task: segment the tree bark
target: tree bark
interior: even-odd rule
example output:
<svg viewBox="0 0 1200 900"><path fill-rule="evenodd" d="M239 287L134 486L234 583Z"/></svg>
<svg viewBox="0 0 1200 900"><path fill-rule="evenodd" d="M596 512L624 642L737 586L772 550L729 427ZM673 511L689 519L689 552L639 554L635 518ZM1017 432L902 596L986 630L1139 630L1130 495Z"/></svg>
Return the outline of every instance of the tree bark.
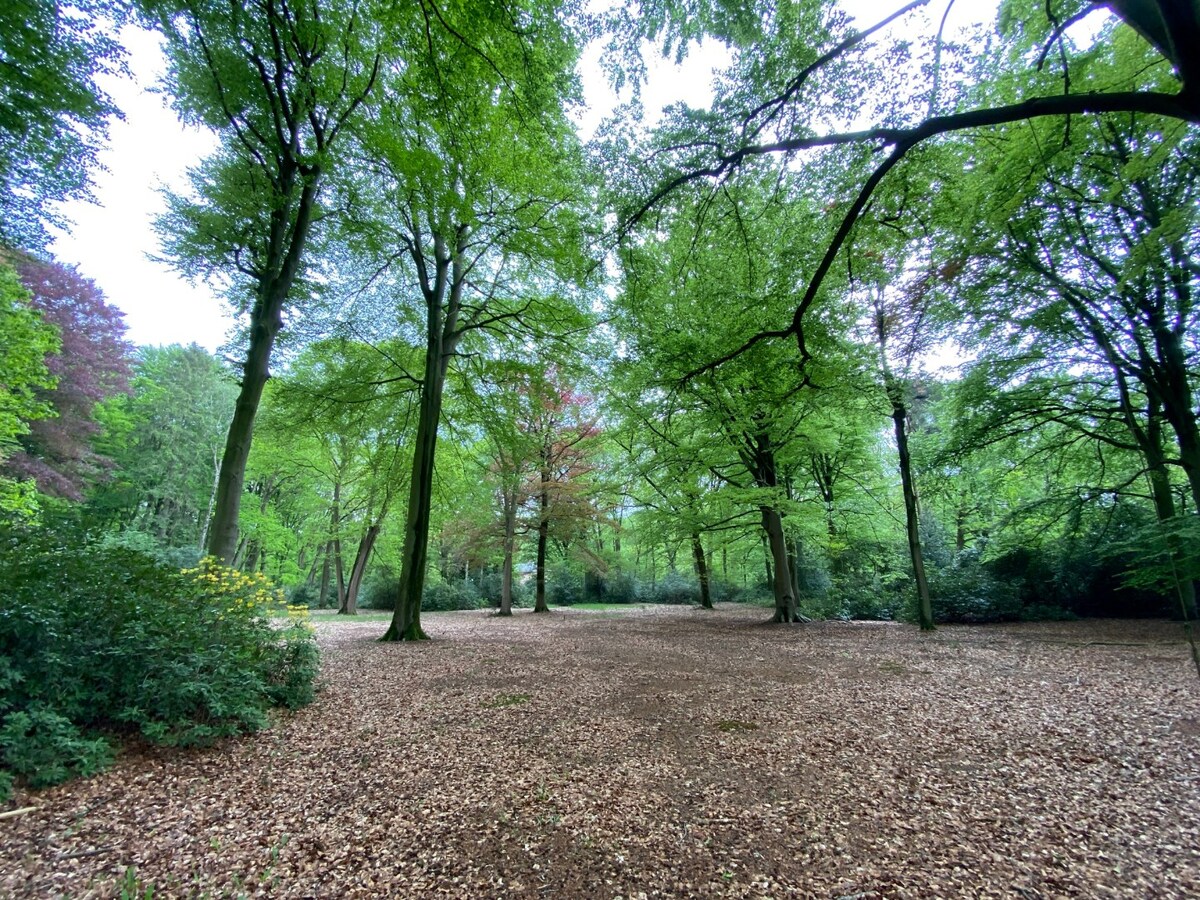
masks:
<svg viewBox="0 0 1200 900"><path fill-rule="evenodd" d="M778 623L792 623L801 621L798 612L789 569L786 541L779 512L773 508L763 506L761 510L763 527L768 539L768 543L774 565L774 578L773 585L775 601L775 613L772 621Z"/></svg>
<svg viewBox="0 0 1200 900"><path fill-rule="evenodd" d="M909 550L918 597L918 619L921 630L935 630L929 587L924 566L922 549L920 541L918 501L912 471L907 432L907 408L899 381L885 372L886 389L891 405L905 508L906 526Z"/></svg>
<svg viewBox="0 0 1200 900"><path fill-rule="evenodd" d="M505 616L512 616L512 592L517 510L517 487L504 488L503 502L504 506L504 556L502 576L500 605L498 615Z"/></svg>
<svg viewBox="0 0 1200 900"><path fill-rule="evenodd" d="M360 540L346 590L344 608L339 611L349 615L357 615L357 598L369 558L382 525L377 522L370 525Z"/></svg>
<svg viewBox="0 0 1200 900"><path fill-rule="evenodd" d="M290 199L277 207L271 214L270 256L263 269L271 274L260 279L250 317L250 339L234 415L229 427L217 482L216 501L208 536L208 554L228 564L234 557L238 541L238 520L245 477L245 469L252 443L254 421L269 374L269 363L275 341L282 328L283 309L299 271L301 260L311 227L320 174L318 166L304 180L294 210L294 220L289 222L292 212ZM291 165L281 175L281 196L291 198L300 173L296 166Z"/></svg>
<svg viewBox="0 0 1200 900"><path fill-rule="evenodd" d="M332 548L332 541L325 543L323 557L322 571L318 603L319 608L324 609L328 606L328 597L330 582L330 575Z"/></svg>
<svg viewBox="0 0 1200 900"><path fill-rule="evenodd" d="M700 606L705 609L714 609L711 599L709 569L699 531L693 531L691 535L692 549L700 590Z"/></svg>
<svg viewBox="0 0 1200 900"><path fill-rule="evenodd" d="M549 612L546 597L546 561L549 527L549 496L548 485L550 481L550 474L544 463L541 472L541 491L539 497L539 516L536 565L536 592L534 613L541 613Z"/></svg>
<svg viewBox="0 0 1200 900"><path fill-rule="evenodd" d="M428 560L428 545L435 457L446 373L458 339L457 322L465 273L462 257L467 232L460 228L453 254L449 253L440 235L434 235L434 257L436 268L432 282L428 278L425 257L415 249L413 255L420 273L427 309L427 341L405 531L400 587L392 620L381 641L427 640L428 636L421 627L420 613Z"/></svg>

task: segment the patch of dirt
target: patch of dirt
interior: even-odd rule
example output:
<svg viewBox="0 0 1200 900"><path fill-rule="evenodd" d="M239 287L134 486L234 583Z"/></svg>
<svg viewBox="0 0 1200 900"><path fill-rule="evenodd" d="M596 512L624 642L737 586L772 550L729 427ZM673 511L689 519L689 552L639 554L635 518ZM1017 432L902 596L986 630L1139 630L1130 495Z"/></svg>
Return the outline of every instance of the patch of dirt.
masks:
<svg viewBox="0 0 1200 900"><path fill-rule="evenodd" d="M425 625L436 640L417 646L376 644L385 622L321 620L324 689L314 706L280 720L271 731L200 751L135 750L99 777L13 798L12 806L38 809L0 822L0 896L106 898L153 885L155 897L858 897L1200 897L1200 748L1196 678L1178 628L1167 623L1089 622L943 628L929 636L902 625L822 623L761 628L764 610L724 606L713 612L675 608L499 618L480 613L428 614Z"/></svg>

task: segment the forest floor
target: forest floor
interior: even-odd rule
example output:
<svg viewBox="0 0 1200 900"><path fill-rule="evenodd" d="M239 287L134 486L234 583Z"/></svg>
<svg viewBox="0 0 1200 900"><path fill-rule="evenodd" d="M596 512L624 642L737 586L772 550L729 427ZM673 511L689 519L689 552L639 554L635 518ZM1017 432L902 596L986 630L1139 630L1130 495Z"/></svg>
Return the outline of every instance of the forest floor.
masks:
<svg viewBox="0 0 1200 900"><path fill-rule="evenodd" d="M311 707L281 719L271 731L197 751L131 749L105 774L14 799L37 810L0 821L0 896L75 897L153 896L392 897L915 897L1200 897L1200 693L1179 625L1156 622L1090 622L942 628L931 636L895 623L764 626L762 609L727 606L712 612L674 607L613 612L555 611L549 615L427 614L424 624L435 640L421 645L378 645L381 620L319 620L325 688Z"/></svg>

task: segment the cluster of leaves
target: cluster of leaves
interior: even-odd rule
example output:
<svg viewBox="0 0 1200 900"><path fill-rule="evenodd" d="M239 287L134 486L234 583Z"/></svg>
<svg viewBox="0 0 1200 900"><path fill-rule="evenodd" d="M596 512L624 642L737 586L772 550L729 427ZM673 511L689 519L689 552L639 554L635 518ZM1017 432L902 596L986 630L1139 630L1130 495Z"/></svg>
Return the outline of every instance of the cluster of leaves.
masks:
<svg viewBox="0 0 1200 900"><path fill-rule="evenodd" d="M0 750L1 789L6 793L14 776L36 788L97 770L111 758L112 738L134 733L160 745L193 746L266 727L271 706L296 708L312 701L318 656L311 629L291 611L286 628L273 626L269 614L279 611L282 597L261 575L246 576L205 560L195 569L179 571L129 547L102 545L69 521L36 527L9 527L0 533Z"/></svg>

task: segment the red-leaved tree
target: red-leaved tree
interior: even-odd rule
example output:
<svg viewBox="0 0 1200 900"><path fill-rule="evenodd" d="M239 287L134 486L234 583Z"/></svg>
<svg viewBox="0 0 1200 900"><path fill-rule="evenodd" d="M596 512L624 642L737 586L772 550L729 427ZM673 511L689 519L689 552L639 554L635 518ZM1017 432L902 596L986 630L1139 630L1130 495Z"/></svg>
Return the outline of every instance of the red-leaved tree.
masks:
<svg viewBox="0 0 1200 900"><path fill-rule="evenodd" d="M20 449L3 462L8 473L22 479L32 478L43 494L79 501L88 486L102 476L111 461L93 451L92 443L100 428L94 418L96 403L128 388L131 346L124 336L123 313L107 303L99 288L72 267L24 256L13 261L23 285L32 293L31 303L45 321L60 330L61 349L45 359L57 386L42 393L42 398L55 410L55 416L29 422L29 433L20 437Z"/></svg>

